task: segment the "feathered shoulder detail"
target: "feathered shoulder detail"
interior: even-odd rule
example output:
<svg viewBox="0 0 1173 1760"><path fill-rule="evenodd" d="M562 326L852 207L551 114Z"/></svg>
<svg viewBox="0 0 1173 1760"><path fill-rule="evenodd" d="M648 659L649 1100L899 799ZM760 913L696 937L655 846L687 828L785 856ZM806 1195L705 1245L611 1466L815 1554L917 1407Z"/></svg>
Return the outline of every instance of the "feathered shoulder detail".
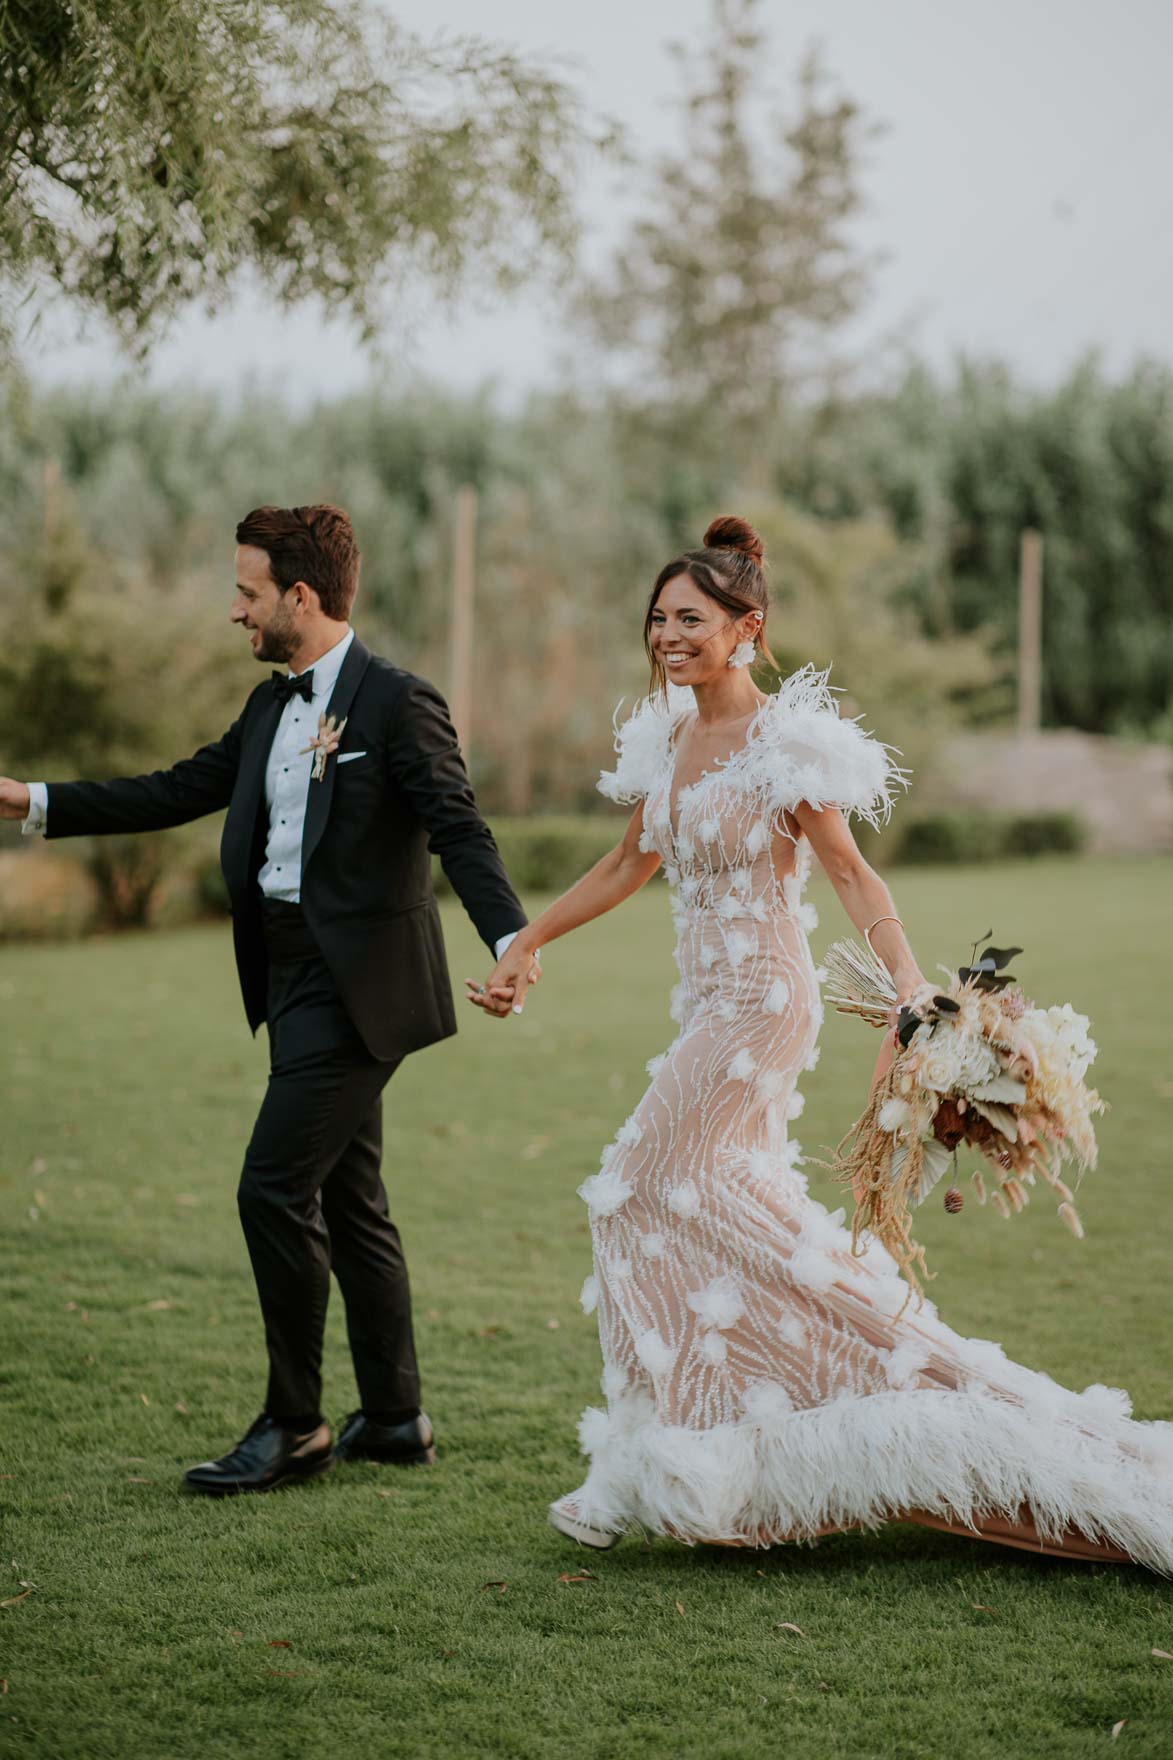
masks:
<svg viewBox="0 0 1173 1760"><path fill-rule="evenodd" d="M909 773L896 763L899 753L864 730L857 719L841 718L833 688L828 683L830 667L820 671L810 662L784 680L778 691L764 704L744 751L747 782L765 795L771 815L805 801L817 809L833 805L878 829L889 817L897 788L907 788Z"/></svg>
<svg viewBox="0 0 1173 1760"><path fill-rule="evenodd" d="M673 732L693 704L692 691L668 683L666 692L640 699L627 719L620 724L619 715L622 703L617 707L613 722L618 760L614 770L601 772L597 785L598 791L612 801L633 804L646 796L667 759Z"/></svg>

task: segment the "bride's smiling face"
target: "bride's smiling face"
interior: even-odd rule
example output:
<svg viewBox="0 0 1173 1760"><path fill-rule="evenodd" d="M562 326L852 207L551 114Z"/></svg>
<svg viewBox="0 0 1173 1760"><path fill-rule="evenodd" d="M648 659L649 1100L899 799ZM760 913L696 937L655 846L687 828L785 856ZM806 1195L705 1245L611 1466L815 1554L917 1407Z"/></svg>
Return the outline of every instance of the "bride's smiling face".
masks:
<svg viewBox="0 0 1173 1760"><path fill-rule="evenodd" d="M652 650L670 680L692 687L708 682L727 668L729 657L742 639L751 639L757 622L753 613L735 622L724 608L708 597L686 573L669 580L660 592L650 616L649 639Z"/></svg>

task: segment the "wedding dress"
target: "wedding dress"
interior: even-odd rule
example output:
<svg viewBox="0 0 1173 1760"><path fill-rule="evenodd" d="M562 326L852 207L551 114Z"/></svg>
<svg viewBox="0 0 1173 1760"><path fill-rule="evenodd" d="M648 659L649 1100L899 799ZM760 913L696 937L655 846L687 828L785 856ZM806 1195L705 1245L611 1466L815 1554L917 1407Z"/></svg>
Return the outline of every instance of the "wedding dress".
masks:
<svg viewBox="0 0 1173 1760"><path fill-rule="evenodd" d="M648 1067L652 1084L579 1192L590 1208L594 1263L581 1300L598 1314L607 1409L587 1409L578 1430L591 1467L584 1485L561 1503L578 1522L612 1533L637 1525L684 1540L764 1545L898 1518L1069 1556L1132 1560L1173 1575L1173 1423L1131 1421L1125 1392L1098 1384L1078 1394L1008 1358L998 1343L952 1332L927 1298L919 1311L889 1254L875 1240L853 1258L850 1228L809 1195L792 1126L803 1110L798 1078L816 1065L822 1008L808 937L818 918L803 894L812 854L789 810L805 800L881 824L903 779L888 748L838 713L825 674L805 666L756 711L743 746L689 786L673 782L678 738L695 711L691 692L669 685L668 696L646 699L617 733L618 764L598 785L611 800L644 803L642 848L660 854L671 889L680 977L671 1005L679 1036Z"/></svg>

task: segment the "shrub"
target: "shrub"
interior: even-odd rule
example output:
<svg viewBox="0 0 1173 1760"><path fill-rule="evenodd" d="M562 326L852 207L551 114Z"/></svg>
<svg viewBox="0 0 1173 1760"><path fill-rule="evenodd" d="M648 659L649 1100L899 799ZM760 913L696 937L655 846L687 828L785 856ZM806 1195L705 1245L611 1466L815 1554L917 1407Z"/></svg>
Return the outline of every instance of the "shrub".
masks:
<svg viewBox="0 0 1173 1760"><path fill-rule="evenodd" d="M619 841L624 824L621 819L596 816L551 815L528 818L493 817L490 824L511 881L521 891L562 891L579 878ZM437 861L435 868L437 890L445 894L451 890Z"/></svg>
<svg viewBox="0 0 1173 1760"><path fill-rule="evenodd" d="M1087 827L1077 814L1062 810L1036 810L1009 815L978 808L955 808L923 813L910 818L903 829L896 854L897 861L910 864L977 862L1050 853L1076 853L1084 848L1087 841Z"/></svg>
<svg viewBox="0 0 1173 1760"><path fill-rule="evenodd" d="M994 859L1002 853L1006 824L1001 816L979 809L943 809L910 817L903 829L897 852L897 861L912 864L943 863L961 863Z"/></svg>
<svg viewBox="0 0 1173 1760"><path fill-rule="evenodd" d="M1038 810L1013 816L1007 821L1005 837L1005 854L1030 856L1043 853L1078 853L1086 847L1088 836L1087 825L1078 814L1069 810Z"/></svg>

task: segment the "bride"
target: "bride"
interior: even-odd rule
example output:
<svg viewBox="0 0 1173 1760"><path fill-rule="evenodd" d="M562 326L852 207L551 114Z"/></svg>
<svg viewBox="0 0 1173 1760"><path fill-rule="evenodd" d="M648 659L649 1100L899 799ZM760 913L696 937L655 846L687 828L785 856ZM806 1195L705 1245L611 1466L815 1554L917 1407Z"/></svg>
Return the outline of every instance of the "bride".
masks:
<svg viewBox="0 0 1173 1760"><path fill-rule="evenodd" d="M636 806L619 846L517 936L484 986L468 985L473 1002L499 1016L522 1008L536 949L621 903L664 865L678 934L674 1044L648 1065L652 1085L579 1190L590 1211L594 1260L581 1300L598 1314L607 1409L587 1409L579 1433L591 1466L582 1486L549 1506L554 1527L585 1545L606 1549L634 1526L693 1542L764 1546L899 1519L1066 1557L1139 1563L1173 1575L1173 1424L1132 1422L1125 1392L1097 1384L1078 1394L1010 1360L996 1342L963 1337L941 1322L931 1301L900 1314L908 1288L878 1241L853 1258L849 1227L808 1194L792 1126L804 1107L797 1080L817 1062L822 1003L807 938L817 919L803 889L816 855L850 919L888 966L901 1000L925 983L884 882L859 854L846 815L879 825L904 777L886 747L837 712L825 675L805 665L768 697L755 686L750 666L765 646L767 600L761 540L743 520L722 517L706 530L703 548L675 557L656 578L644 624L654 688L617 734L618 765L599 780L604 795ZM893 1053L888 1033L877 1072Z"/></svg>

